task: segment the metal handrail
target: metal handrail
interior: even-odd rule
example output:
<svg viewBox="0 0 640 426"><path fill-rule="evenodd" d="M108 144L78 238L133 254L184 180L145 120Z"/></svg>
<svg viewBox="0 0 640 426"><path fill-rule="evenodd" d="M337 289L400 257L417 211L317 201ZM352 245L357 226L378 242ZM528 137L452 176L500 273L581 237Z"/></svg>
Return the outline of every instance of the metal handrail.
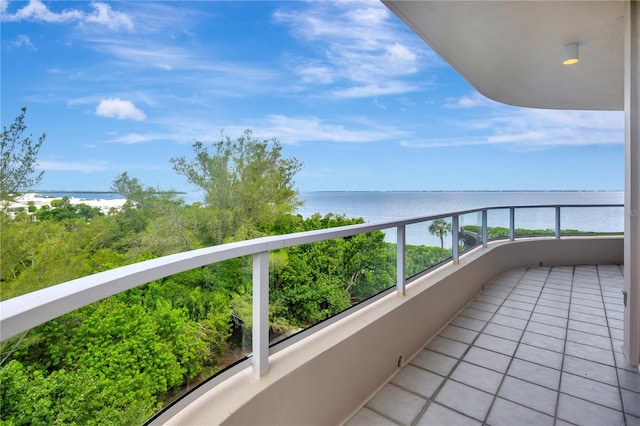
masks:
<svg viewBox="0 0 640 426"><path fill-rule="evenodd" d="M397 292L402 296L405 291L406 225L450 217L455 225L463 214L482 213L482 240L485 247L487 243L487 212L493 210L510 209L510 240L515 239L514 209L537 208L554 208L556 212L555 238L560 238L560 208L625 207L621 204L555 204L545 205L496 206L458 211L449 213L354 225L268 237L226 244L180 253L121 267L70 281L0 302L0 342L55 318L105 298L168 276L203 266L249 255L253 256L253 363L256 374L261 375L267 369L269 353L268 328L268 253L273 250L387 229L396 228L397 236ZM454 248L452 258L453 263L459 262L459 251ZM452 232L452 246L457 249L457 232Z"/></svg>

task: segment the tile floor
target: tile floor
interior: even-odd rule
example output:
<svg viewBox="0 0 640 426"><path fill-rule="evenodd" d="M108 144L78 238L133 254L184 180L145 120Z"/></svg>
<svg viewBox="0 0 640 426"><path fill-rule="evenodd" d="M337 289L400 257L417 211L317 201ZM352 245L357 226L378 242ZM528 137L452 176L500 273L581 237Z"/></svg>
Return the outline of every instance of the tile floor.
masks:
<svg viewBox="0 0 640 426"><path fill-rule="evenodd" d="M622 290L623 285L622 268L616 265L600 265L525 269L512 270L500 275L458 316L356 414L347 425L542 425L640 425L640 376L637 369L627 364L621 351L623 319Z"/></svg>

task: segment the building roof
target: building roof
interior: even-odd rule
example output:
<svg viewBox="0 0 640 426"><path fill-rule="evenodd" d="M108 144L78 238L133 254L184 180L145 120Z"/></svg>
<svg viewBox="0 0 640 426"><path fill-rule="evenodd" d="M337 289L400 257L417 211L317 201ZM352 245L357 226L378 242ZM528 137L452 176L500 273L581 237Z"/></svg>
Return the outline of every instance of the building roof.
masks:
<svg viewBox="0 0 640 426"><path fill-rule="evenodd" d="M585 110L623 110L624 60L624 1L406 1L382 0L388 7L482 94L499 102L524 107ZM563 65L564 45L579 43L580 61L574 65Z"/></svg>

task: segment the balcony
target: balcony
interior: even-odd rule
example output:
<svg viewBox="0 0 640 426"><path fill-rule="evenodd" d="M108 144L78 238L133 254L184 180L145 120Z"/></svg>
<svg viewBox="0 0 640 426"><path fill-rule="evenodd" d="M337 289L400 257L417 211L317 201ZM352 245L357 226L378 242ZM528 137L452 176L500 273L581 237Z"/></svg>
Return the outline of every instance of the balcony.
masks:
<svg viewBox="0 0 640 426"><path fill-rule="evenodd" d="M623 239L618 228L584 236L567 235L564 227L586 210L621 218L622 205L572 206L511 206L474 210L374 224L365 224L258 239L202 249L147 261L75 280L2 302L0 326L3 340L65 313L142 284L197 267L249 255L253 256L253 313L252 354L180 398L151 420L150 424L327 424L376 422L406 424L456 417L470 423L509 424L509 416L530 417L536 422L559 420L584 425L601 417L616 424L636 424L639 417L640 379L635 368L626 364L619 350L622 322L622 283ZM269 341L269 253L274 250L384 230L396 248L397 285L284 341ZM438 219L451 224L448 260L409 277L406 255L411 241ZM521 234L530 212L542 213L548 227L535 236ZM490 229L503 229L506 234L489 241ZM475 247L463 245L471 234Z"/></svg>
<svg viewBox="0 0 640 426"><path fill-rule="evenodd" d="M613 237L553 239L546 238L499 241L461 256L459 262L444 265L407 284L404 295L391 293L269 357L269 370L259 377L249 367L218 385L205 389L165 412L158 420L172 424L340 424L481 424L491 415L489 424L516 424L507 417L533 415L535 424L556 418L576 424L624 424L624 420L602 423L588 408L607 418L623 419L622 403L627 408L627 424L634 424L640 380L636 368L625 363L619 347L622 302L620 265L613 259L622 257L622 238ZM592 393L574 393L586 379L593 389L620 392L618 409L611 409L602 402L592 404ZM558 376L558 384L542 386L528 375L533 370L536 375ZM603 316L590 298L599 273ZM581 406L591 417L578 419L562 410ZM572 265L606 260L598 266L537 266L548 264ZM609 343L608 351L601 349L604 337ZM608 378L601 378L601 369L610 372ZM620 382L613 385L612 378L618 373ZM612 330L596 323L607 321Z"/></svg>
<svg viewBox="0 0 640 426"><path fill-rule="evenodd" d="M636 368L626 363L621 351L623 327L622 272L618 265L592 266L563 266L514 269L501 274L412 359L346 423L350 426L394 424L409 425L457 424L472 425L557 424L640 425L640 377Z"/></svg>

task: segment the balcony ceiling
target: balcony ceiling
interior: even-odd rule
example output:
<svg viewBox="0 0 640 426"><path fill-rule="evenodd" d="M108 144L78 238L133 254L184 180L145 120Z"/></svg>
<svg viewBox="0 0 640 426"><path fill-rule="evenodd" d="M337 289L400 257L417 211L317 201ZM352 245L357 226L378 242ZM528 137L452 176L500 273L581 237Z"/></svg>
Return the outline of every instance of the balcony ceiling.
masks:
<svg viewBox="0 0 640 426"><path fill-rule="evenodd" d="M623 110L623 87L624 1L408 1L382 0L390 9L484 96L503 103L525 107L556 109L599 110ZM571 66L562 65L564 45L578 42L580 62Z"/></svg>

